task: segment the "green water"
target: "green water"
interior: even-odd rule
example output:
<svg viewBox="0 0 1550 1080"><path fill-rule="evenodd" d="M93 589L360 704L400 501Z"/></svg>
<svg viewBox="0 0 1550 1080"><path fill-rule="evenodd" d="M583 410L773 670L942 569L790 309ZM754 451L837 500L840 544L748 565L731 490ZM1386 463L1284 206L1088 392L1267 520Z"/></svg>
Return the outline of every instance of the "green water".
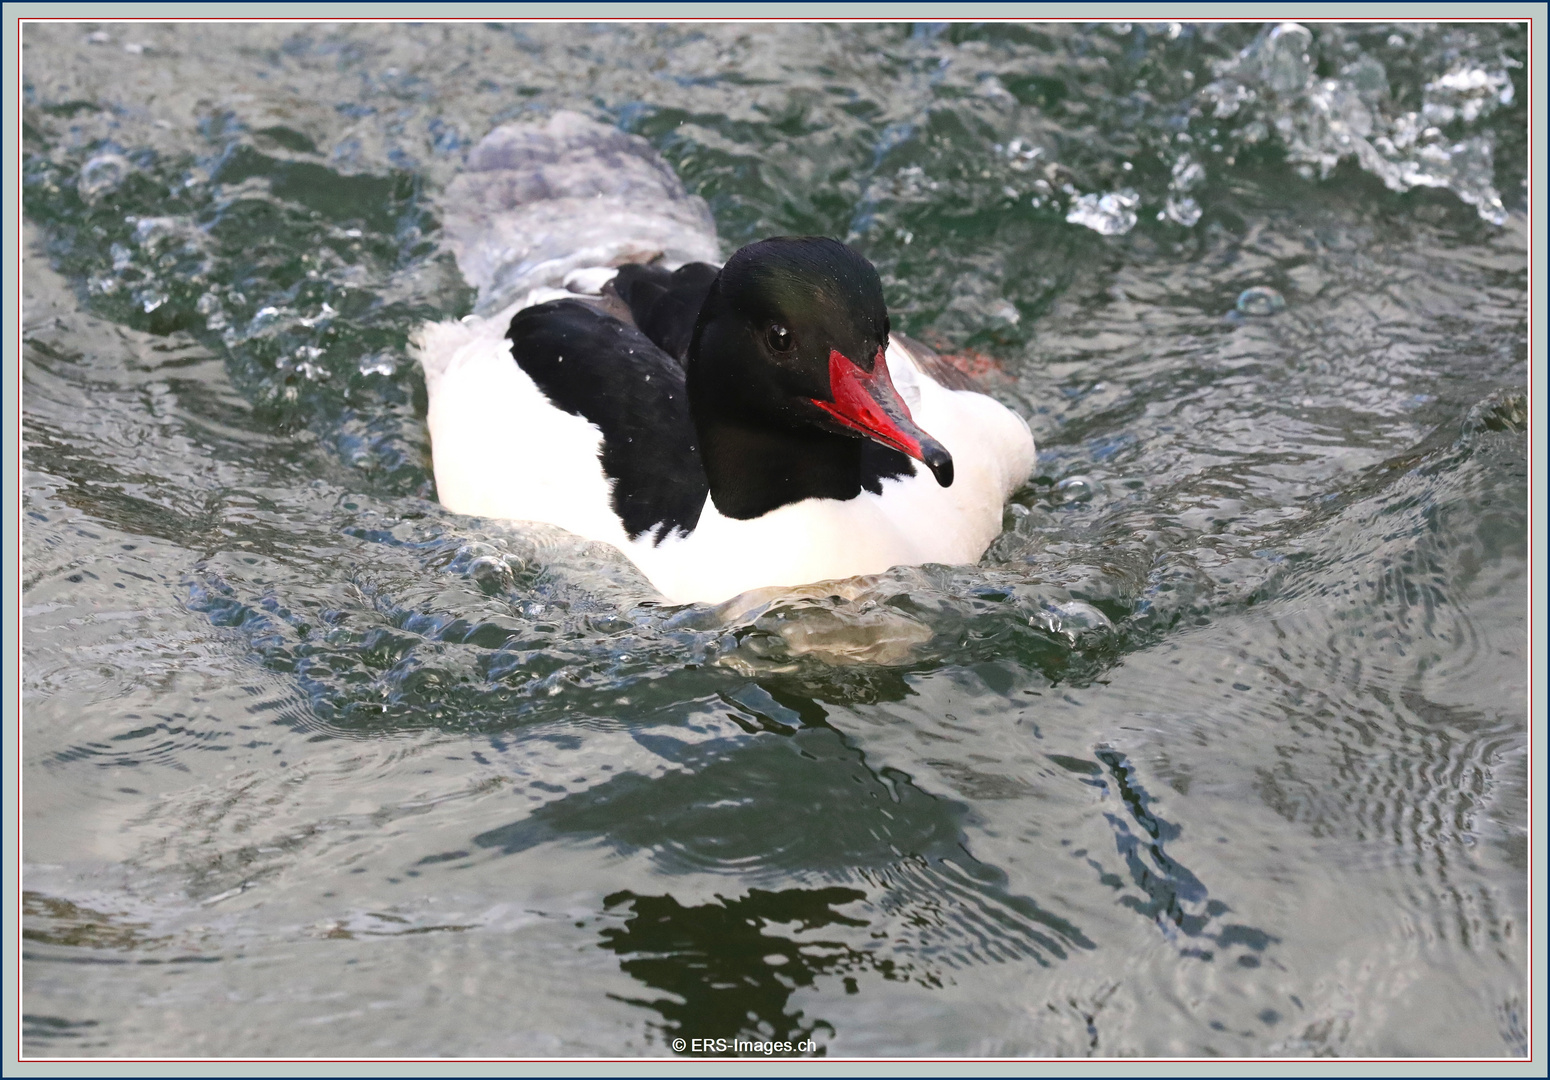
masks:
<svg viewBox="0 0 1550 1080"><path fill-rule="evenodd" d="M809 1039L826 1055L1513 1055L1526 1053L1526 38L1496 26L864 25L457 25L28 25L24 35L24 1048L33 1055L657 1056L679 1038ZM1040 464L978 567L919 567L722 609L666 606L621 555L554 530L454 516L433 499L421 379L404 348L418 321L465 315L474 299L439 242L442 190L492 126L572 108L648 138L713 211L725 249L774 233L826 233L852 242L881 270L896 327L973 361L1035 431Z"/></svg>

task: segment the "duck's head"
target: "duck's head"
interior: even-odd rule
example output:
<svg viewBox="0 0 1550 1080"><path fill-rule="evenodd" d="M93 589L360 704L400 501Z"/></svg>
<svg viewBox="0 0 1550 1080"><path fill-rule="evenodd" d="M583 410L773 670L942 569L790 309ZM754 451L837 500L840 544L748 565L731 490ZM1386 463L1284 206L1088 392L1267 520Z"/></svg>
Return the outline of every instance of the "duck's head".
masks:
<svg viewBox="0 0 1550 1080"><path fill-rule="evenodd" d="M832 447L835 435L850 443L851 457L855 456L854 440L869 440L926 464L942 487L953 480L953 458L941 444L916 425L894 385L885 358L891 328L879 276L868 260L839 241L818 237L776 237L743 247L723 266L701 310L689 351L689 388L702 433L708 420L815 437Z"/></svg>

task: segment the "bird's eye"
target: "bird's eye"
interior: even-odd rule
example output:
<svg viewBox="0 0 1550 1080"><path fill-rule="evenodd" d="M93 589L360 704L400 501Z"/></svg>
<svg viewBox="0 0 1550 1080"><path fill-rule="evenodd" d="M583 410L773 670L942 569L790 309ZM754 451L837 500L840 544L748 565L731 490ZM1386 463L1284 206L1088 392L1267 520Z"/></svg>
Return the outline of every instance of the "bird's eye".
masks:
<svg viewBox="0 0 1550 1080"><path fill-rule="evenodd" d="M780 324L772 324L767 333L767 339L772 349L778 352L787 352L792 348L794 343L792 335L787 328Z"/></svg>

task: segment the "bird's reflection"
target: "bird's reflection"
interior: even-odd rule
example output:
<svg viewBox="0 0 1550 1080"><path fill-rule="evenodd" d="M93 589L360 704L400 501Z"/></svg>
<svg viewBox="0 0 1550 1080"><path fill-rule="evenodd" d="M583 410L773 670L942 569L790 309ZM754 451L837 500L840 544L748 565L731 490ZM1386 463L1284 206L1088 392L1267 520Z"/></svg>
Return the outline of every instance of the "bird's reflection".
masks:
<svg viewBox="0 0 1550 1080"><path fill-rule="evenodd" d="M856 974L869 971L889 980L910 977L908 966L854 943L866 940L867 921L842 911L865 900L865 893L842 886L815 889L753 890L741 898L685 907L670 895L640 896L626 891L607 898L607 907L629 912L623 924L603 930L601 946L620 955L621 968L643 984L668 995L628 1000L661 1013L667 1033L689 1039L736 1039L820 1043L834 1031L830 1024L790 1006L791 994L822 976L840 976L849 992L857 991Z"/></svg>
<svg viewBox="0 0 1550 1080"><path fill-rule="evenodd" d="M655 777L631 773L547 804L525 818L474 837L477 846L511 854L553 842L601 841L622 854L644 852L666 874L716 874L736 884L712 903L684 904L673 896L622 892L607 899L610 912L626 916L603 932L601 946L620 955L622 969L664 995L636 1001L661 1013L667 1031L689 1038L744 1038L798 1041L823 1035L826 1025L789 1006L792 993L830 976L855 993L867 977L940 986L945 971L977 964L1025 960L1046 966L1095 945L1077 926L1013 890L1005 872L974 857L965 831L971 814L966 804L926 792L899 770L873 767L836 729L766 704L770 722L759 735L691 742L659 734L637 736L675 767Z"/></svg>

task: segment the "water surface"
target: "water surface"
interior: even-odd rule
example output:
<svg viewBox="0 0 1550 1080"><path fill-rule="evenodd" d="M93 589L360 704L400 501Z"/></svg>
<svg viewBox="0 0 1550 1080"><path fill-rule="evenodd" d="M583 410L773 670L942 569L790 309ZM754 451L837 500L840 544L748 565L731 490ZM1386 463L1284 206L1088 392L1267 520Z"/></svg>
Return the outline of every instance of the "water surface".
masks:
<svg viewBox="0 0 1550 1080"><path fill-rule="evenodd" d="M25 1049L33 1055L661 1055L680 1037L807 1039L834 1055L1517 1055L1526 1052L1526 305L1524 33L1495 25L455 25L29 25L24 35L24 421ZM474 299L439 243L440 195L472 144L498 123L569 107L647 137L712 208L726 249L774 233L823 233L848 239L880 267L897 326L969 361L1034 428L1041 460L979 566L914 568L712 608L667 606L622 556L551 529L451 516L433 501L421 381L404 348L418 320L466 314Z"/></svg>

